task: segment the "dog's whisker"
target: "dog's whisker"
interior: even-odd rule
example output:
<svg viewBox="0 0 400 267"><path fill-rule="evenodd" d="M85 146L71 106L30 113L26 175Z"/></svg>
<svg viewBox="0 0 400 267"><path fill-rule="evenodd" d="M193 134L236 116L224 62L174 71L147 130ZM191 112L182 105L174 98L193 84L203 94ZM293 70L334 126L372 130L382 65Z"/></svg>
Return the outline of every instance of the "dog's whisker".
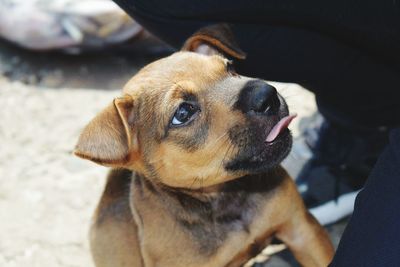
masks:
<svg viewBox="0 0 400 267"><path fill-rule="evenodd" d="M221 141L217 146L216 143L218 142L215 142L212 144L213 148L211 151L210 161L207 162L207 164L211 162L214 157L219 151L221 146L225 145L226 142L229 141L229 138L224 138L229 136L227 134L227 132L219 137L220 140L219 141L222 139L222 143Z"/></svg>
<svg viewBox="0 0 400 267"><path fill-rule="evenodd" d="M296 96L299 96L297 94L293 94L291 93L287 95L282 95L282 97L286 100L289 98Z"/></svg>
<svg viewBox="0 0 400 267"><path fill-rule="evenodd" d="M220 162L219 167L218 167L216 176L217 178L221 169L222 171L223 164L230 150L230 149L234 147L232 143L228 146L228 147L221 161Z"/></svg>
<svg viewBox="0 0 400 267"><path fill-rule="evenodd" d="M211 145L215 145L221 138L225 137L228 133L229 132L226 132L222 134L217 138L216 139Z"/></svg>
<svg viewBox="0 0 400 267"><path fill-rule="evenodd" d="M224 139L222 143L221 143L217 146L215 146L213 150L210 152L213 153L209 156L209 160L206 163L207 166L212 160L214 160L215 155L220 151L220 147L224 145L227 141L229 141L228 137L227 139Z"/></svg>
<svg viewBox="0 0 400 267"><path fill-rule="evenodd" d="M202 193L204 188L203 184L204 180L205 179L199 178L200 184L200 189Z"/></svg>
<svg viewBox="0 0 400 267"><path fill-rule="evenodd" d="M190 191L191 190L194 188L196 182L199 178L198 177L194 177L194 178L190 186L189 187Z"/></svg>

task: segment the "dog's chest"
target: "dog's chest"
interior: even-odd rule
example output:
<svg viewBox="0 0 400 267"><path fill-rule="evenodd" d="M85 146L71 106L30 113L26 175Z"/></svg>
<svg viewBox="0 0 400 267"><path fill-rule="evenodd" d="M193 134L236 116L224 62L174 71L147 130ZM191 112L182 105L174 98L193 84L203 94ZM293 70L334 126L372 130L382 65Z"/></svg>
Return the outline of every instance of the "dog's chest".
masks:
<svg viewBox="0 0 400 267"><path fill-rule="evenodd" d="M145 235L152 237L157 233L154 243L157 243L156 247L169 247L176 251L182 249L189 254L191 250L195 254L209 258L213 254L228 242L237 242L240 244L245 241L250 234L250 226L256 216L259 204L263 202L265 195L261 193L250 193L239 190L221 193L218 197L207 199L199 199L183 193L177 192L171 193L159 192L152 188L147 187L143 182L137 182L133 192L133 201L132 206L135 210L137 219Z"/></svg>
<svg viewBox="0 0 400 267"><path fill-rule="evenodd" d="M193 265L188 262L186 266L214 266L207 263L210 259L224 255L225 259L220 262L225 262L229 258L239 253L252 244L256 236L261 233L253 231L253 223L260 220L260 208L264 207L270 197L271 191L274 187L263 188L250 186L248 182L241 184L219 193L217 197L198 197L178 191L173 192L162 190L153 186L143 179L137 179L132 188L131 203L135 219L139 227L139 234L143 240L143 244L152 258L162 259L164 266L174 266L174 260L183 259L175 254L179 252L184 252L187 257L183 257L191 260L196 259L197 262L206 262L205 265Z"/></svg>
<svg viewBox="0 0 400 267"><path fill-rule="evenodd" d="M249 227L256 213L256 203L251 196L246 195L242 193L225 193L215 199L205 202L188 198L187 196L177 196L177 199L180 204L176 209L175 217L181 230L187 233L198 247L199 252L205 255L210 255L226 242L226 240L237 234L244 236L250 232Z"/></svg>

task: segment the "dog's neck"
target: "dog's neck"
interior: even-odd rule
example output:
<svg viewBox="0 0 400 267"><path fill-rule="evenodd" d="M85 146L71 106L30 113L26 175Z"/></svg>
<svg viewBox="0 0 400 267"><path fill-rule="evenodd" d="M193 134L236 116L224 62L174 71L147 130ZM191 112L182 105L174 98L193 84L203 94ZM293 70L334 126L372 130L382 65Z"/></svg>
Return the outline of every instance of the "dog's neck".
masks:
<svg viewBox="0 0 400 267"><path fill-rule="evenodd" d="M135 186L139 187L141 191L146 191L146 194L152 194L157 199L182 227L197 239L201 250L205 253L212 253L224 240L229 232L242 230L247 231L250 224L258 208L259 198L271 193L279 185L286 173L282 168L279 167L267 173L246 176L215 186L209 188L192 190L188 189L177 189L154 183L142 176L137 175Z"/></svg>

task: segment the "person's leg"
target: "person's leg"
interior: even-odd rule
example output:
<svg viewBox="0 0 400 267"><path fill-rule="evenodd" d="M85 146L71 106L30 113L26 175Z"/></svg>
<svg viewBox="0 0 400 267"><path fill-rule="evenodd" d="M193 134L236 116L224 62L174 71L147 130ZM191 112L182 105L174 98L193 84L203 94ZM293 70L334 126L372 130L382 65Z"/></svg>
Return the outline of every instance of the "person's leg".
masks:
<svg viewBox="0 0 400 267"><path fill-rule="evenodd" d="M392 131L389 144L379 159L366 183L364 188L357 197L355 205L355 209L351 219L344 233L333 261L330 266L333 267L345 267L350 266L355 267L400 266L400 233L399 229L400 215L399 209L400 197L400 128L397 129Z"/></svg>
<svg viewBox="0 0 400 267"><path fill-rule="evenodd" d="M315 93L320 110L325 117L341 124L373 127L399 124L400 118L392 114L400 114L400 105L397 105L397 88L400 83L400 71L391 65L385 65L374 60L374 56L365 54L367 50L363 47L356 48L349 45L358 42L351 38L339 38L330 25L342 7L331 7L331 14L323 6L319 8L316 2L314 8L307 6L296 7L295 0L289 11L283 3L275 4L270 1L241 2L235 1L227 3L218 1L203 1L199 4L195 4L191 1L172 0L168 1L128 0L114 0L147 29L161 39L178 49L189 36L201 27L212 23L229 22L241 47L248 55L246 60L237 64L238 73L270 80L300 83ZM390 34L386 36L376 32L376 26L385 26L393 32L398 31L397 24L385 25L393 20L389 9L382 4L382 9L388 13L386 21L379 17L381 22L370 29L370 34L356 40L363 40L378 35L382 37L381 44L375 46L375 55L378 47L384 48L392 39ZM360 36L364 36L356 15L364 12L360 11L353 16L345 16L340 23L351 23L353 24L338 30L350 32L352 27L360 30L356 31ZM365 13L369 14L370 10L366 4ZM342 13L355 7L348 6ZM382 56L389 51L381 49ZM400 65L400 59L395 63Z"/></svg>
<svg viewBox="0 0 400 267"><path fill-rule="evenodd" d="M366 0L362 2L356 2L347 0L330 2L282 0L278 1L270 0L254 0L250 1L230 0L204 0L200 2L181 0L166 0L162 1L154 0L115 0L130 14L136 16L137 13L150 14L154 17L190 23L197 22L224 22L236 24L283 26L308 29L344 41L348 44L364 51L368 54L376 55L378 59L388 62L396 62L399 67L400 54L398 50L400 43L400 32L399 5L391 0L384 0L377 2L373 0ZM178 45L182 42L176 43L176 39L170 38L172 44Z"/></svg>

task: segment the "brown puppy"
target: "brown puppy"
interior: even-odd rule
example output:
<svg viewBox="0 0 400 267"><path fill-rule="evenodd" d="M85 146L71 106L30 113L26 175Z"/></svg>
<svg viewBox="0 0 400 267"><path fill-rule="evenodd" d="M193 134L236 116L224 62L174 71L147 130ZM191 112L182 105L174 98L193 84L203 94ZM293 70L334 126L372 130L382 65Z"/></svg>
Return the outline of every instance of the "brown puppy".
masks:
<svg viewBox="0 0 400 267"><path fill-rule="evenodd" d="M287 127L293 117L289 115L286 104L273 87L260 80L237 75L232 71L230 62L222 54L237 58L244 58L244 54L231 39L226 26L216 26L201 30L186 42L184 50L146 66L128 82L123 91L123 96L116 99L89 123L81 135L75 151L76 155L113 168L108 178L106 187L95 214L90 236L92 253L97 267L226 267L241 266L265 247L274 236L283 241L303 266L327 266L333 254L333 248L325 231L306 210L292 180L279 164L291 148L291 137Z"/></svg>

